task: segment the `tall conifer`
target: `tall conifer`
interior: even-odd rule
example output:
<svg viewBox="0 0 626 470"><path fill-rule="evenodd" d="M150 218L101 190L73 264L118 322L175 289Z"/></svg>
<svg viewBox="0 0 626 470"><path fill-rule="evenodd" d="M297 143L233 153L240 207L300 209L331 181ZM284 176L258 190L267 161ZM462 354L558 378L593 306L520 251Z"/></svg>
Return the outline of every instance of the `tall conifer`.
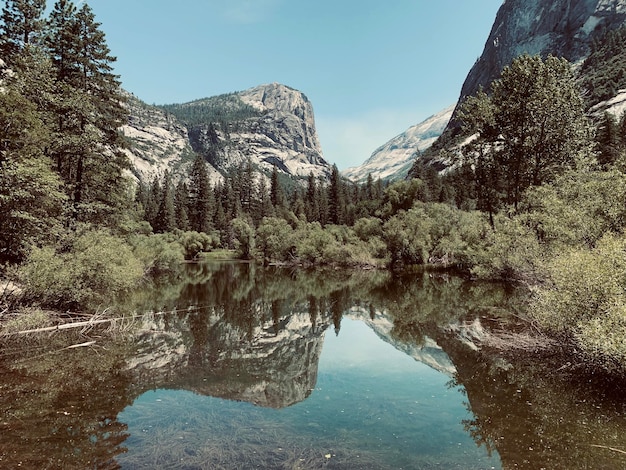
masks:
<svg viewBox="0 0 626 470"><path fill-rule="evenodd" d="M0 51L3 59L12 67L14 58L28 45L37 44L42 40L43 30L45 25L45 21L43 17L45 9L45 0L5 0L5 5L2 10L0 36Z"/></svg>

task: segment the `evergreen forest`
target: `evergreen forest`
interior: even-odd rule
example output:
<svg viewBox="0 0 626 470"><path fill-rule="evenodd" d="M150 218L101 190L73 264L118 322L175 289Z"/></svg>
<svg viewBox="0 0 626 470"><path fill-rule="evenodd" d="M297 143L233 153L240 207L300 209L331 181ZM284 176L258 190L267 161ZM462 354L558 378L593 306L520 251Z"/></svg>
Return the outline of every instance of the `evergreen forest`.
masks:
<svg viewBox="0 0 626 470"><path fill-rule="evenodd" d="M6 281L0 289L0 320L20 321L25 326L40 319L41 308L90 314L143 283L175 276L182 261L227 255L262 263L306 267L325 265L356 269L400 269L417 265L456 270L470 277L525 284L534 293L528 323L572 346L590 366L621 375L626 370L626 118L607 114L593 120L587 114L590 104L612 96L622 86L624 30L610 32L594 43L591 54L577 75L566 59L523 55L510 64L490 87L465 100L458 115L466 145L440 149L440 157L451 163L444 172L420 158L406 180L388 184L369 178L364 185L344 180L335 165L327 181L310 175L303 185L287 184L278 169L264 177L247 161L216 182L209 180L205 158L197 155L186 178L175 179L167 172L151 181L133 181L124 148L128 145L119 129L129 119L124 97L104 33L87 3L79 7L70 0L57 0L46 18L44 0L6 0L0 23L1 74L0 113L0 274ZM255 112L228 96L163 108L191 124L207 120L224 127Z"/></svg>

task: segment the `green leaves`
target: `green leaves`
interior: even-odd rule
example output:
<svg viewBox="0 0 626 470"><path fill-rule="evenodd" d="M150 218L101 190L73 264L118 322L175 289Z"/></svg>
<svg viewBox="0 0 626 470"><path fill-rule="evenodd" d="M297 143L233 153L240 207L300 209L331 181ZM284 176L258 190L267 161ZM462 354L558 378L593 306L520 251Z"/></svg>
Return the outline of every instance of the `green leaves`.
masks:
<svg viewBox="0 0 626 470"><path fill-rule="evenodd" d="M567 169L574 168L580 159L589 158L592 154L592 142L590 126L584 112L583 102L569 64L566 60L550 56L544 60L536 56L522 55L502 71L501 77L492 84L490 96L481 91L475 96L467 99L460 114L466 131L475 135L474 140L463 150L463 162L473 168L480 195L481 207L491 213L495 212L502 203L510 204L517 210L524 191L531 186L537 186L552 180Z"/></svg>
<svg viewBox="0 0 626 470"><path fill-rule="evenodd" d="M554 332L563 332L572 336L588 357L598 365L610 371L623 372L626 368L626 343L624 339L626 332L626 239L612 234L608 234L601 238L594 249L583 248L569 249L553 259L548 265L549 282L537 289L531 312L536 320L544 327Z"/></svg>

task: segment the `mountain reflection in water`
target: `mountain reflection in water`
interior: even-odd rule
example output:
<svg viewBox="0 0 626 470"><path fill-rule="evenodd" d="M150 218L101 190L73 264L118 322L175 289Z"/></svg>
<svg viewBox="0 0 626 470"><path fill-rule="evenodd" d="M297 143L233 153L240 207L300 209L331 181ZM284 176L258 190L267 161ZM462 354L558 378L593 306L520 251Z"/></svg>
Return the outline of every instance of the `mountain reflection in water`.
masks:
<svg viewBox="0 0 626 470"><path fill-rule="evenodd" d="M58 335L20 345L6 344L0 366L0 468L257 468L619 468L626 464L621 453L610 449L626 449L624 399L602 392L605 385L586 382L582 385L531 362L519 365L477 351L471 339L492 321L518 311L526 300L523 294L499 285L472 283L450 276L421 273L395 277L385 272L309 272L262 269L249 264L211 263L188 266L180 280L140 291L123 307L141 312L171 312L144 315L131 332L113 340L96 338L97 344L92 348L62 349L85 339L76 334Z"/></svg>

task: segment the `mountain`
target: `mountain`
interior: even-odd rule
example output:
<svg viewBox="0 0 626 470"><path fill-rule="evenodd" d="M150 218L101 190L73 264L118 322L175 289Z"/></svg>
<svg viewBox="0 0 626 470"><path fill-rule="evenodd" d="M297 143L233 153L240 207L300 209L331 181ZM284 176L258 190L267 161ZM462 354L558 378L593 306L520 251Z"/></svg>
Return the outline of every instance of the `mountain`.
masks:
<svg viewBox="0 0 626 470"><path fill-rule="evenodd" d="M312 104L302 92L273 82L243 91L194 101L188 103L159 106L150 106L131 96L128 101L130 116L129 123L121 129L131 144L127 153L131 160L135 176L145 182L157 175L162 175L166 168L179 177L184 175L196 153L204 157L209 167L212 181L219 180L234 168L249 161L258 170L268 175L275 167L286 176L296 180L304 179L311 173L318 177L328 177L332 167L324 160L316 129Z"/></svg>
<svg viewBox="0 0 626 470"><path fill-rule="evenodd" d="M374 180L378 179L392 181L406 177L410 168L420 152L429 147L441 135L450 119L455 106L451 106L430 117L421 123L411 127L405 132L395 137L385 144L374 151L369 159L359 167L351 167L341 172L343 176L355 182L365 182L370 174Z"/></svg>
<svg viewBox="0 0 626 470"><path fill-rule="evenodd" d="M505 0L499 10L482 53L470 70L463 84L455 110L439 132L445 137L429 140L425 145L400 135L377 150L362 166L345 170L344 176L361 182L370 171L375 178L378 174L384 179L399 179L410 173L410 165L401 160L415 161L415 150L424 151L433 143L433 155L438 148L446 147L450 136L456 134L460 123L454 118L459 105L466 97L475 94L481 87L487 90L491 82L499 77L501 70L515 58L525 53L546 56L550 54L565 58L574 63L579 63L589 55L593 42L602 38L608 32L626 23L626 0Z"/></svg>
<svg viewBox="0 0 626 470"><path fill-rule="evenodd" d="M482 54L470 71L461 89L459 104L468 96L475 94L480 87L487 89L492 81L499 77L501 70L511 63L513 59L525 53L544 56L551 55L565 58L574 63L580 62L589 55L593 41L602 37L606 31L617 28L626 22L626 1L622 0L506 0L499 10ZM448 127L458 125L453 119Z"/></svg>

